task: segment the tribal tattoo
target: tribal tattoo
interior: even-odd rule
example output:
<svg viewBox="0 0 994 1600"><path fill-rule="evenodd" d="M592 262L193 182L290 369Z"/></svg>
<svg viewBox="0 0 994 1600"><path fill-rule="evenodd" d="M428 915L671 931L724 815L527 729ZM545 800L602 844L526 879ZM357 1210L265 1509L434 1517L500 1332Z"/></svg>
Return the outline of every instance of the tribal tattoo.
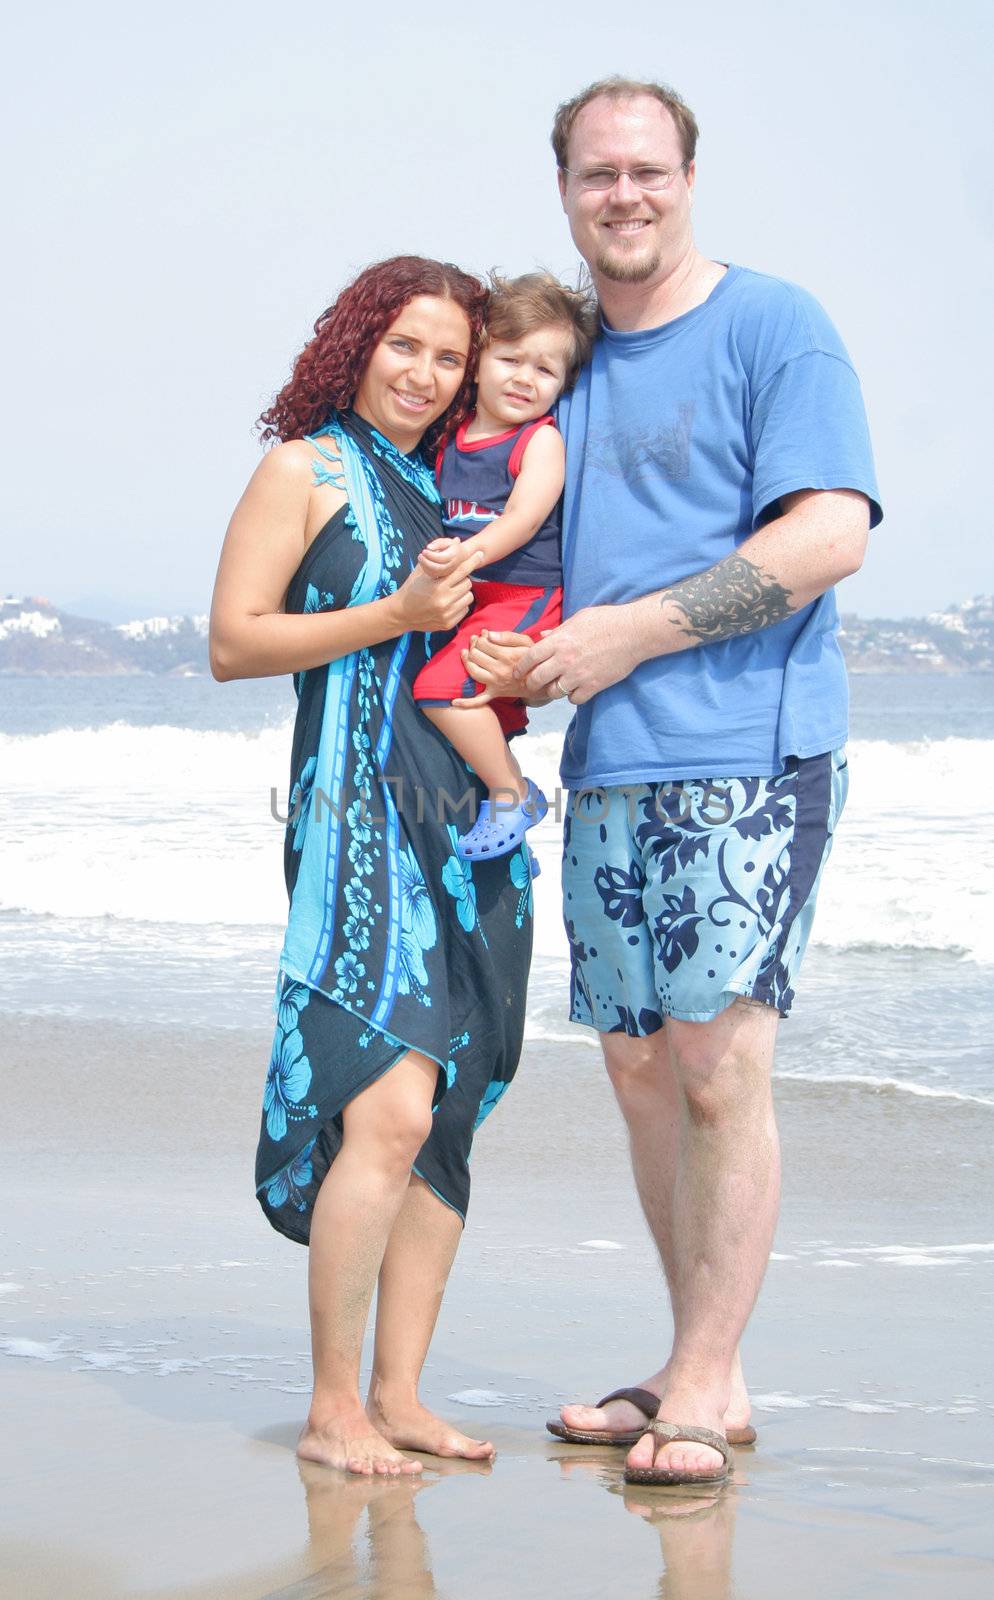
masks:
<svg viewBox="0 0 994 1600"><path fill-rule="evenodd" d="M795 611L790 592L774 579L766 577L758 567L740 555L731 555L707 570L692 576L664 591L660 597L662 606L671 603L684 612L687 620L681 630L700 642L713 642L753 632L780 621Z"/></svg>

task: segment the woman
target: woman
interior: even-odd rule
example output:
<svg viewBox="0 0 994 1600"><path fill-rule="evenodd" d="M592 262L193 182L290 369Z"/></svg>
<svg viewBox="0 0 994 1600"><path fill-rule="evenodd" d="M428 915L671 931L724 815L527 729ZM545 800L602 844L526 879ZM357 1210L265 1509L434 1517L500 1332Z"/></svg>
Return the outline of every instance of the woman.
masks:
<svg viewBox="0 0 994 1600"><path fill-rule="evenodd" d="M486 300L481 284L449 265L403 256L368 268L321 317L288 382L263 418L266 437L280 441L263 459L234 514L221 556L211 620L211 668L219 680L293 672L298 699L284 857L290 908L277 985L277 1026L265 1092L256 1174L258 1198L273 1227L308 1246L314 1392L298 1455L358 1473L418 1472L397 1447L485 1460L493 1446L463 1437L420 1406L416 1389L467 1207L471 1135L514 1074L520 1048L531 938L529 870L525 853L471 867L456 855L459 801L475 797L477 781L414 704L411 686L429 651L426 634L452 628L470 608L469 562L442 581L426 578L416 556L441 530L439 498L419 445L431 448L466 414ZM361 1341L378 1281L373 1372L365 1410L358 1389Z"/></svg>

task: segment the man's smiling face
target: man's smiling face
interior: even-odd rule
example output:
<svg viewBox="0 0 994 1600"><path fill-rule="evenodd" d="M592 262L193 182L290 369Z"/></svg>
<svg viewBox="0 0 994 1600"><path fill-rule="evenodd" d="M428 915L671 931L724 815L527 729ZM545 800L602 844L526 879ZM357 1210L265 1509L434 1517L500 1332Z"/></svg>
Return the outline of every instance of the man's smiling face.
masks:
<svg viewBox="0 0 994 1600"><path fill-rule="evenodd" d="M620 99L598 97L580 110L569 136L568 173L559 172L560 191L574 241L594 277L618 283L645 283L677 261L692 245L690 205L694 174L693 164L683 169L684 156L677 127L669 111L654 97L641 95ZM626 173L639 168L662 168L676 173L671 184L663 190L640 189ZM618 169L619 175L611 189L585 189L579 176L603 167Z"/></svg>

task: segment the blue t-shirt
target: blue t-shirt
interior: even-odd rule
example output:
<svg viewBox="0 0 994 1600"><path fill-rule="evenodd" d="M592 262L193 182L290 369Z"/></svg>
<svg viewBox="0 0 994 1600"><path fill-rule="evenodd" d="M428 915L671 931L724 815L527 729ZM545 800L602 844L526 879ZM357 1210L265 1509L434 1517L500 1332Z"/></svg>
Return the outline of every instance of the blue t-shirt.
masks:
<svg viewBox="0 0 994 1600"><path fill-rule="evenodd" d="M803 489L853 489L869 497L873 526L881 515L860 385L840 338L819 304L796 285L731 265L703 304L662 326L633 333L603 329L573 391L560 401L556 418L567 446L563 533L564 617L588 606L631 601L715 565L779 512L778 497ZM833 590L795 614L762 630L645 661L631 675L578 708L566 738L560 776L568 788L720 776L772 776L790 755L807 756L835 749L847 738L848 693Z"/></svg>

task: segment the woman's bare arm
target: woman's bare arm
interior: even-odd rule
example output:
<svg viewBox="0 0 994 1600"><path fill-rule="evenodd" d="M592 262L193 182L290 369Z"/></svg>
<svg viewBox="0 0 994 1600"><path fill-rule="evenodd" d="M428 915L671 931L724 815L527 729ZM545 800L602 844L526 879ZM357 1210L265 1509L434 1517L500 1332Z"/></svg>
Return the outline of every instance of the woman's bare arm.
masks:
<svg viewBox="0 0 994 1600"><path fill-rule="evenodd" d="M324 485L316 502L309 447L295 441L274 447L262 460L233 514L222 548L211 611L209 644L211 672L218 681L288 674L318 666L407 632L450 629L466 614L473 600L468 573L478 561L468 560L444 579L436 580L416 569L395 594L363 604L314 614L288 614L283 610L288 586L303 557L316 519L323 524L347 501L344 492Z"/></svg>

